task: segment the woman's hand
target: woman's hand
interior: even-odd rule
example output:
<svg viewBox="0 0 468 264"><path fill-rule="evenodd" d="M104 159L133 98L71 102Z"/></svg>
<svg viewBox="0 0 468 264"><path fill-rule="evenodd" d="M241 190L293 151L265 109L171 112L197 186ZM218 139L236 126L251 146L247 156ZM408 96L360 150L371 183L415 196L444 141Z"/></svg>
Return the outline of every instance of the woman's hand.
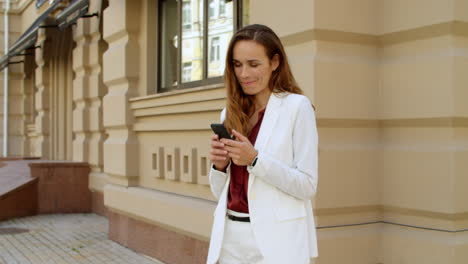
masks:
<svg viewBox="0 0 468 264"><path fill-rule="evenodd" d="M225 148L225 144L219 141L219 138L217 134L213 134L211 142L210 155L210 157L209 157L211 161L214 165L217 170L222 171L226 171L226 167L227 167L230 161L230 157L228 156L228 152Z"/></svg>
<svg viewBox="0 0 468 264"><path fill-rule="evenodd" d="M236 138L236 140L222 139L221 138L221 142L225 144L224 149L228 151L228 155L236 165L241 166L245 166L250 165L258 154L254 147L249 140L249 139L238 132L234 130L231 131Z"/></svg>

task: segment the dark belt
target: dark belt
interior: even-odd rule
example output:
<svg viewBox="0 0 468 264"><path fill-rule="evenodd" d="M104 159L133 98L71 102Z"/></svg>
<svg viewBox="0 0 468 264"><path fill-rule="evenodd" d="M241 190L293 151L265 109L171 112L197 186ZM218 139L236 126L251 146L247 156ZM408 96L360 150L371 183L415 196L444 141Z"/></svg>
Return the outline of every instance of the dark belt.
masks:
<svg viewBox="0 0 468 264"><path fill-rule="evenodd" d="M227 217L231 220L233 221L246 222L250 222L250 217L240 217L228 214L227 213Z"/></svg>

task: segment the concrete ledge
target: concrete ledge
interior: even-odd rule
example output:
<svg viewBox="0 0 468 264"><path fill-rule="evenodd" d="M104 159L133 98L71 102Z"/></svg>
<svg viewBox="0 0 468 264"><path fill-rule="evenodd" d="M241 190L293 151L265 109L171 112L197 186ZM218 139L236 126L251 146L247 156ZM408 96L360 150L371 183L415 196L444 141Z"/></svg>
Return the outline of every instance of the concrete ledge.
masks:
<svg viewBox="0 0 468 264"><path fill-rule="evenodd" d="M102 192L98 191L92 191L92 212L99 215L104 217L109 218L109 210L105 207L104 202L104 196Z"/></svg>
<svg viewBox="0 0 468 264"><path fill-rule="evenodd" d="M89 167L88 163L84 162L79 162L61 161L43 161L45 162L35 163L28 163L29 167L34 168L43 168L47 167L48 168L67 167Z"/></svg>
<svg viewBox="0 0 468 264"><path fill-rule="evenodd" d="M31 170L31 176L38 179L38 214L49 213L86 213L91 212L92 202L91 192L88 187L90 167L87 163L79 162L44 161L39 163L32 163L28 164Z"/></svg>
<svg viewBox="0 0 468 264"><path fill-rule="evenodd" d="M216 204L215 202L201 199L137 187L127 187L109 184L104 187L104 204L108 209L144 222L164 227L166 229L204 241L208 241L211 233L211 229L213 221L213 214Z"/></svg>
<svg viewBox="0 0 468 264"><path fill-rule="evenodd" d="M169 193L137 187L126 187L109 184L104 187L104 204L109 208L109 238L115 241L137 251L158 259L166 263L180 264L191 263L206 263L215 202Z"/></svg>
<svg viewBox="0 0 468 264"><path fill-rule="evenodd" d="M7 161L24 160L38 160L41 158L39 157L30 157L16 156L18 157L14 156L10 156L6 157L0 157L0 161Z"/></svg>
<svg viewBox="0 0 468 264"><path fill-rule="evenodd" d="M198 240L186 235L171 231L160 226L152 224L115 212L110 212L108 217L109 221L109 238L129 248L167 263L176 264L184 264L188 263L195 264L202 264L206 263L207 255L209 246L208 242Z"/></svg>

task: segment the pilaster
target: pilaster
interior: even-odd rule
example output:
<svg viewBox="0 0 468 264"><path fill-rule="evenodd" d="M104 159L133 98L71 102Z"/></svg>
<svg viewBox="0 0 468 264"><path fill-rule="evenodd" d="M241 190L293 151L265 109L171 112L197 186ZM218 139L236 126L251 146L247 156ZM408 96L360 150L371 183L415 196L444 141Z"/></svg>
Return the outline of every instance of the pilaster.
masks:
<svg viewBox="0 0 468 264"><path fill-rule="evenodd" d="M139 1L124 0L112 3L104 12L104 38L109 44L108 50L104 53L103 64L103 74L104 82L108 89L103 101L104 125L108 137L104 144L104 172L108 174L112 183L125 186L134 186L138 184L138 142L133 127L134 122L129 99L138 94L139 66L139 45L138 41L139 23Z"/></svg>
<svg viewBox="0 0 468 264"><path fill-rule="evenodd" d="M34 93L35 87L34 80L35 62L33 56L26 56L24 64L24 78L22 82L24 93L24 103L23 126L22 130L25 138L22 153L22 155L27 156L31 156L34 154L33 151L34 140L30 132L36 132L30 129L34 129L34 113L35 109L34 104Z"/></svg>
<svg viewBox="0 0 468 264"><path fill-rule="evenodd" d="M42 48L37 48L35 56L37 66L35 80L36 89L35 100L35 109L37 113L35 120L36 134L35 155L47 159L51 153L50 154L49 137L49 124L50 120L49 113L49 81L50 74L48 62L49 51L47 48L47 28L39 28L37 37L36 46L40 46Z"/></svg>
<svg viewBox="0 0 468 264"><path fill-rule="evenodd" d="M73 161L85 161L90 164L92 173L103 171L103 148L105 136L103 122L103 97L105 93L105 87L102 80L102 54L105 47L105 43L102 39L99 27L99 18L96 17L78 19L76 26L73 31L73 37L76 44L73 53L73 69L75 73L75 78L73 82L73 100L75 107L73 113L74 119L73 129L75 136L73 143Z"/></svg>

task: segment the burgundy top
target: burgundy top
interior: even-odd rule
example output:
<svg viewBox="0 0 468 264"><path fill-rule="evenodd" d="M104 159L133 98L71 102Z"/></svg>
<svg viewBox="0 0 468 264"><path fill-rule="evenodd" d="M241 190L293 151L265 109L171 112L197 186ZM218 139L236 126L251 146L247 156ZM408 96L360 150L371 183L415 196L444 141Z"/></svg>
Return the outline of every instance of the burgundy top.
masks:
<svg viewBox="0 0 468 264"><path fill-rule="evenodd" d="M247 170L247 166L238 166L233 163L232 162L230 171L231 175L228 195L228 199L227 208L236 212L249 213L247 193L248 193L248 184L249 174ZM252 145L254 145L256 141L261 125L264 116L265 110L264 109L258 113L258 120L248 136L248 138Z"/></svg>

